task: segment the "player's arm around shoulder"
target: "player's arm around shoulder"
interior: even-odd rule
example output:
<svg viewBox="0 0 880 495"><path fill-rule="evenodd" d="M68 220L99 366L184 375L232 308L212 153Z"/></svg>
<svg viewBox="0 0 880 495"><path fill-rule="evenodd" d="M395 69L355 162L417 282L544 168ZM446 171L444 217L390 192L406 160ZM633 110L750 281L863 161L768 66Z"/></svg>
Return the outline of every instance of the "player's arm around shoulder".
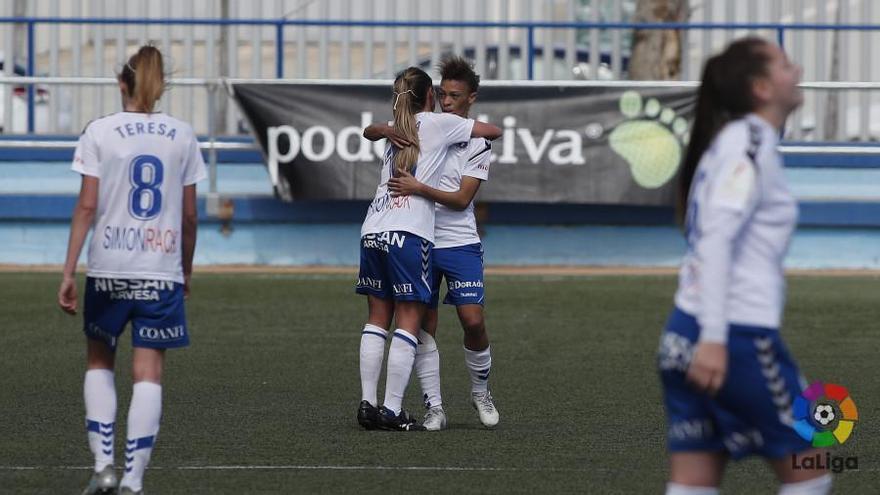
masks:
<svg viewBox="0 0 880 495"><path fill-rule="evenodd" d="M466 118L450 113L443 113L439 114L432 114L433 120L451 144L465 142L472 138L484 138L490 140L494 140L502 136L502 129L492 124L468 118Z"/></svg>
<svg viewBox="0 0 880 495"><path fill-rule="evenodd" d="M502 136L502 129L492 124L480 121L475 121L471 136L477 138L482 138L492 141Z"/></svg>
<svg viewBox="0 0 880 495"><path fill-rule="evenodd" d="M365 128L363 132L363 137L371 141L377 141L381 139L387 139L396 147L403 148L411 145L410 141L404 136L395 130L394 126L384 123L373 123Z"/></svg>

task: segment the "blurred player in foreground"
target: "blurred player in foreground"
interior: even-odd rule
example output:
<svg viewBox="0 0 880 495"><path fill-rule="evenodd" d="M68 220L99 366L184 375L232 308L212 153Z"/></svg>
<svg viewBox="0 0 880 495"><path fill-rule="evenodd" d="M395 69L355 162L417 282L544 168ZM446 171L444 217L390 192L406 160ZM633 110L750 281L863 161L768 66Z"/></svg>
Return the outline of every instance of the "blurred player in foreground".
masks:
<svg viewBox="0 0 880 495"><path fill-rule="evenodd" d="M724 52L707 60L698 94L696 117L680 180L680 209L683 213L688 248L681 267L674 308L662 336L658 357L668 422L670 474L666 495L717 495L727 461L755 454L765 458L782 484L779 494L828 494L832 479L826 470L794 470L791 456L812 457L819 453L793 429L792 403L804 386L799 370L779 336L785 296L783 262L798 216L797 204L786 184L781 157L775 147L787 116L803 102L798 83L802 69L790 62L778 46L757 38L746 38L730 44Z"/></svg>

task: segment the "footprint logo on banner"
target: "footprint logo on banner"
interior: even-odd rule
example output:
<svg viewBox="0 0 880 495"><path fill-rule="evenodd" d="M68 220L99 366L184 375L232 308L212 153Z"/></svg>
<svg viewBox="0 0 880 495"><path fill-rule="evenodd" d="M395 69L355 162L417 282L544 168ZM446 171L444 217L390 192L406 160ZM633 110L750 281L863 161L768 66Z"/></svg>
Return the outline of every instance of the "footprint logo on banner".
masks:
<svg viewBox="0 0 880 495"><path fill-rule="evenodd" d="M688 123L671 108L664 108L656 98L651 98L644 102L642 97L637 91L626 91L619 100L620 111L627 120L619 124L609 135L609 144L613 151L623 158L629 165L634 179L640 186L649 189L656 189L666 184L675 174L680 164L684 147L688 139Z"/></svg>

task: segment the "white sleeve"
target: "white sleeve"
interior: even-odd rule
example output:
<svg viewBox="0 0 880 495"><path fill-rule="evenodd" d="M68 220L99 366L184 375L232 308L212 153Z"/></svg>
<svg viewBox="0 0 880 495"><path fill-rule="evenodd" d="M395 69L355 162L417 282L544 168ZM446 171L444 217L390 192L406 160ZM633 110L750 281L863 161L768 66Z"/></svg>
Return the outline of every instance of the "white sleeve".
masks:
<svg viewBox="0 0 880 495"><path fill-rule="evenodd" d="M206 167L203 159L197 139L193 132L186 157L186 162L184 166L183 185L186 186L193 185L207 177Z"/></svg>
<svg viewBox="0 0 880 495"><path fill-rule="evenodd" d="M444 140L447 145L451 145L470 141L472 131L474 124L474 119L466 119L450 113L444 113L440 114L435 114L437 124L441 129L444 136Z"/></svg>
<svg viewBox="0 0 880 495"><path fill-rule="evenodd" d="M471 145L468 149L469 155L466 162L463 167L462 176L467 176L476 178L484 181L488 180L491 155L491 142L485 139L480 139L472 142L479 144L475 146Z"/></svg>
<svg viewBox="0 0 880 495"><path fill-rule="evenodd" d="M697 318L701 328L699 341L726 343L729 331L726 306L734 245L758 204L758 189L755 165L743 154L723 163L712 183L707 185L708 194L703 205L699 205L698 222L700 231L695 247L698 258L701 262L698 279L700 303Z"/></svg>
<svg viewBox="0 0 880 495"><path fill-rule="evenodd" d="M92 134L92 125L87 125L77 143L71 168L72 170L81 174L100 178L100 160L95 138Z"/></svg>

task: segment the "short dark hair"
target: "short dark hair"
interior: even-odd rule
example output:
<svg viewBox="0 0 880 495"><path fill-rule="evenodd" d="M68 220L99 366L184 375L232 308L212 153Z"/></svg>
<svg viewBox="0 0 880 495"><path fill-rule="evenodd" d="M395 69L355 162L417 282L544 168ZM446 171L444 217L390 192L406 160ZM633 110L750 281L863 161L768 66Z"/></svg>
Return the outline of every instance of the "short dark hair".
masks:
<svg viewBox="0 0 880 495"><path fill-rule="evenodd" d="M439 66L439 71L443 80L453 80L466 82L472 92L477 92L480 80L480 76L476 74L471 63L466 59L460 56L450 56L443 59Z"/></svg>

